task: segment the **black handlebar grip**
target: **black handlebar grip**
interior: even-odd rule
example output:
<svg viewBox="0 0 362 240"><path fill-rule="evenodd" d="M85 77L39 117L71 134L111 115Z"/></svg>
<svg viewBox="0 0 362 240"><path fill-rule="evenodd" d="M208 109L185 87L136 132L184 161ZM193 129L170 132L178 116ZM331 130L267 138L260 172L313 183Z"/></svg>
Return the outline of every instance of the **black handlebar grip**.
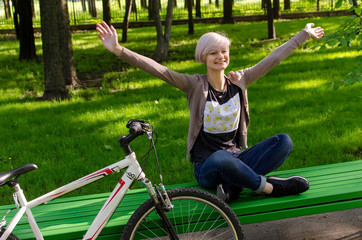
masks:
<svg viewBox="0 0 362 240"><path fill-rule="evenodd" d="M141 122L132 122L130 126L129 127L129 131L131 134L139 132L142 132L142 127L140 123Z"/></svg>

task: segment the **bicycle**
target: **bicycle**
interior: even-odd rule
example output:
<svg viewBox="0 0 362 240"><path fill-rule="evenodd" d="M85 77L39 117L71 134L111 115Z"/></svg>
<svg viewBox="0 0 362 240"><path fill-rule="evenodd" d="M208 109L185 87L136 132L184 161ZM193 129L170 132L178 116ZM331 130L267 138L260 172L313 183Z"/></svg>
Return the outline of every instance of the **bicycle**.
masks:
<svg viewBox="0 0 362 240"><path fill-rule="evenodd" d="M151 197L139 207L130 218L124 229L121 239L127 240L132 239L164 239L214 239L244 239L242 227L236 215L228 205L211 193L199 189L187 188L179 188L166 190L163 184L161 171L159 167L161 183L153 186L151 182L147 179L143 169L136 158L136 154L130 148L130 142L145 133L151 142L148 152L141 159L146 157L145 164L153 149L158 163L155 145L157 140L157 134L153 129L152 125L144 121L136 120L130 120L126 126L129 130L129 134L120 138L118 142L126 154L124 159L70 183L28 202L18 182L20 176L38 168L35 164L28 164L7 172L0 173L0 186L7 185L15 189L14 197L17 213L6 227L5 219L9 212L5 215L0 223L0 240L19 240L12 232L24 213L37 240L44 239L31 211L32 208L59 197L69 192L82 187L111 174L126 170L82 239L96 239L135 180L139 181L144 184Z"/></svg>

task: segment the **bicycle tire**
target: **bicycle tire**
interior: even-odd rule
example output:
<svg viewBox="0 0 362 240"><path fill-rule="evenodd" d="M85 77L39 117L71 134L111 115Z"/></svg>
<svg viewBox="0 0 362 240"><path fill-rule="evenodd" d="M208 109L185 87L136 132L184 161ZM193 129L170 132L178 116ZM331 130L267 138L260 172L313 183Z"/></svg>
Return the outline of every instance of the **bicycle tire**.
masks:
<svg viewBox="0 0 362 240"><path fill-rule="evenodd" d="M237 216L231 208L223 201L218 198L214 195L203 190L190 188L178 188L166 191L171 201L174 206L173 210L166 212L180 240L181 239L220 239L224 240L229 239L236 239L240 240L245 239L241 224ZM123 231L121 240L148 239L168 239L166 230L164 228L161 220L156 213L155 207L153 199L147 199L134 213L129 220Z"/></svg>
<svg viewBox="0 0 362 240"><path fill-rule="evenodd" d="M20 240L17 236L12 233L8 236L7 240ZM6 229L2 228L1 227L0 234L0 238L1 238Z"/></svg>

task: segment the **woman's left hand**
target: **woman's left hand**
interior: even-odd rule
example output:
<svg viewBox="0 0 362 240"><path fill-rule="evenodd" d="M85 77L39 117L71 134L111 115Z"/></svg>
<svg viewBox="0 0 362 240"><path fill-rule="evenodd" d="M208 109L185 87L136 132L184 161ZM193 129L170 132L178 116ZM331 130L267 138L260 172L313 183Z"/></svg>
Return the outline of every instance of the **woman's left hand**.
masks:
<svg viewBox="0 0 362 240"><path fill-rule="evenodd" d="M316 39L319 39L323 37L324 33L324 29L320 27L318 27L312 28L314 27L314 23L308 23L305 28L305 29L310 35L312 37Z"/></svg>
<svg viewBox="0 0 362 240"><path fill-rule="evenodd" d="M102 42L105 47L111 52L115 54L116 54L116 49L119 48L118 40L118 36L116 31L114 27L112 26L109 27L106 22L102 21L102 23L101 24L97 23L96 26L96 30L99 32L98 36L99 38Z"/></svg>

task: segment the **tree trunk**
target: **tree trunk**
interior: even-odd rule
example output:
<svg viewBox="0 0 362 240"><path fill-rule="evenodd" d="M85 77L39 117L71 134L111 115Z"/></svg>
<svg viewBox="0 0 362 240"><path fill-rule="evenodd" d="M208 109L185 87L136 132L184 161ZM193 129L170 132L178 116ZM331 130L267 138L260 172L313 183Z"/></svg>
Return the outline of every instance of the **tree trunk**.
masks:
<svg viewBox="0 0 362 240"><path fill-rule="evenodd" d="M280 1L278 0L273 0L273 18L275 19L279 19L281 15L280 6Z"/></svg>
<svg viewBox="0 0 362 240"><path fill-rule="evenodd" d="M188 30L188 34L190 35L194 34L194 28L193 17L192 6L191 1L193 0L188 0L188 25L189 29Z"/></svg>
<svg viewBox="0 0 362 240"><path fill-rule="evenodd" d="M196 4L195 8L196 12L195 16L199 18L201 18L201 0L196 0Z"/></svg>
<svg viewBox="0 0 362 240"><path fill-rule="evenodd" d="M147 9L148 5L147 7L147 1L145 0L141 0L141 7L145 9Z"/></svg>
<svg viewBox="0 0 362 240"><path fill-rule="evenodd" d="M154 17L156 26L157 38L157 44L153 59L158 62L166 61L168 56L169 44L171 33L172 18L174 2L173 0L168 0L166 19L165 26L165 33L163 34L162 28L162 24L161 19L159 13L159 8L154 8ZM158 6L157 2L159 1L157 0L152 0L153 6Z"/></svg>
<svg viewBox="0 0 362 240"><path fill-rule="evenodd" d="M110 4L109 0L102 0L103 12L103 21L104 21L109 25L111 25L111 19Z"/></svg>
<svg viewBox="0 0 362 240"><path fill-rule="evenodd" d="M154 19L153 14L154 10L152 9L154 8L153 4L153 0L147 0L149 1L148 14L148 20L152 20Z"/></svg>
<svg viewBox="0 0 362 240"><path fill-rule="evenodd" d="M155 60L158 62L161 62L164 55L163 52L164 41L164 37L163 32L161 19L159 14L158 1L156 0L152 0L153 15L155 23L156 30L157 36L157 44L155 52L153 58Z"/></svg>
<svg viewBox="0 0 362 240"><path fill-rule="evenodd" d="M95 0L88 0L88 8L89 12L91 15L91 16L96 18L97 16L97 12L96 7Z"/></svg>
<svg viewBox="0 0 362 240"><path fill-rule="evenodd" d="M133 0L131 5L132 7L131 8L131 12L135 14L136 22L138 19L138 14L137 9L136 2L137 1Z"/></svg>
<svg viewBox="0 0 362 240"><path fill-rule="evenodd" d="M32 16L32 12L31 1L29 0L19 0L18 2L19 18L20 23L19 26L19 34L20 48L19 59L22 60L34 60L37 58L35 48L34 32L33 27Z"/></svg>
<svg viewBox="0 0 362 240"><path fill-rule="evenodd" d="M71 97L66 86L70 81L76 81L76 77L72 50L71 37L69 29L69 17L67 5L67 0L40 0L41 22L41 26L44 64L45 86L43 97L44 100L57 99L65 99Z"/></svg>
<svg viewBox="0 0 362 240"><path fill-rule="evenodd" d="M167 45L167 52L165 61L166 60L167 60L168 51L169 47L169 43L171 36L171 30L173 14L174 2L174 0L168 0L167 12L166 14L165 31L165 35L164 33L165 38L165 42Z"/></svg>
<svg viewBox="0 0 362 240"><path fill-rule="evenodd" d="M190 3L191 5L192 8L195 4L194 5L194 0L188 1L190 0L184 0L184 5L185 9L188 9Z"/></svg>
<svg viewBox="0 0 362 240"><path fill-rule="evenodd" d="M19 15L18 6L18 0L14 0L12 1L14 8L13 18L14 22L14 26L16 34L16 39L19 40L20 38L19 28L18 13Z"/></svg>
<svg viewBox="0 0 362 240"><path fill-rule="evenodd" d="M317 0L317 4L316 9L317 13L320 9L320 0Z"/></svg>
<svg viewBox="0 0 362 240"><path fill-rule="evenodd" d="M120 10L122 10L122 5L120 0L117 0L118 5Z"/></svg>
<svg viewBox="0 0 362 240"><path fill-rule="evenodd" d="M266 0L267 15L268 23L268 39L274 39L276 38L274 22L273 21L273 12L272 7L271 0Z"/></svg>
<svg viewBox="0 0 362 240"><path fill-rule="evenodd" d="M88 11L87 10L86 5L86 0L81 0L82 10L84 12Z"/></svg>
<svg viewBox="0 0 362 240"><path fill-rule="evenodd" d="M11 8L9 0L3 0L5 13L5 17L6 19L11 18Z"/></svg>
<svg viewBox="0 0 362 240"><path fill-rule="evenodd" d="M36 13L34 4L34 0L31 0L32 13L32 17L35 18L36 17Z"/></svg>
<svg viewBox="0 0 362 240"><path fill-rule="evenodd" d="M290 10L291 7L290 3L291 5L290 0L284 0L284 10ZM320 0L316 0L318 1Z"/></svg>
<svg viewBox="0 0 362 240"><path fill-rule="evenodd" d="M133 0L126 0L126 9L123 24L122 38L121 42L125 43L126 41L127 43L127 35L129 23L129 21L131 10Z"/></svg>
<svg viewBox="0 0 362 240"><path fill-rule="evenodd" d="M223 22L224 24L229 23L234 23L233 13L232 11L233 1L231 0L224 0L224 11Z"/></svg>
<svg viewBox="0 0 362 240"><path fill-rule="evenodd" d="M67 0L60 0L61 4L58 15L59 23L58 21L60 34L59 37L62 63L65 80L66 85L78 86L76 71L74 64L74 60L72 44L72 39L70 29L70 23L68 7Z"/></svg>

